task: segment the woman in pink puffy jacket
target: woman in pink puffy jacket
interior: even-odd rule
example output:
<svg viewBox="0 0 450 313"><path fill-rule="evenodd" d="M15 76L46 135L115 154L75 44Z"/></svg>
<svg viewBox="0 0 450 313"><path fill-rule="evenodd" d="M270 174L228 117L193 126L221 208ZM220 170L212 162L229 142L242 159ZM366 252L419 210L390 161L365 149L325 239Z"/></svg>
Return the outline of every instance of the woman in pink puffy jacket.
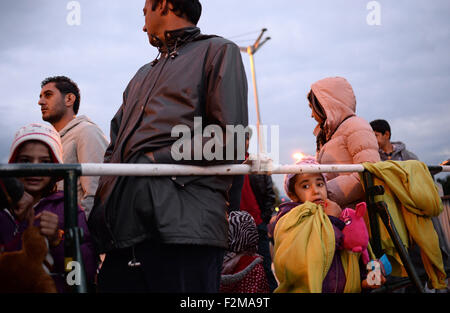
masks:
<svg viewBox="0 0 450 313"><path fill-rule="evenodd" d="M377 140L369 123L356 115L356 100L352 87L346 79L341 77L333 77L320 80L312 85L307 97L309 101L309 105L312 110L312 116L318 123L314 131L316 137L317 147L316 159L321 164L355 164L367 162L380 162ZM326 173L329 198L339 204L342 208L351 207L358 202L364 199L364 194L358 173Z"/></svg>

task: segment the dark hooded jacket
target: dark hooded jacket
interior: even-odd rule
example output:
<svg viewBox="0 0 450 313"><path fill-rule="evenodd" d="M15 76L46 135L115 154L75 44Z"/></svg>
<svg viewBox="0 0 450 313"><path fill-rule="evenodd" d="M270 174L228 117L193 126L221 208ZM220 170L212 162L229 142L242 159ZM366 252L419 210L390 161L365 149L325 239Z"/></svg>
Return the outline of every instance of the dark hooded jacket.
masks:
<svg viewBox="0 0 450 313"><path fill-rule="evenodd" d="M202 132L209 125L218 125L225 135L226 125L248 125L247 82L239 47L227 40L219 37L202 35L197 27L189 27L165 33L166 45L159 41L160 57L142 67L130 82L123 95L123 103L111 123L111 142L105 154L105 163L149 163L153 162L143 153L152 152L156 163L171 164L212 165L233 163L237 161L222 161L218 158L210 162L203 156L195 158L211 138L202 138L200 147L193 145L191 151L192 159L186 158L178 161L172 156L171 148L182 136L178 133L172 134L173 127L179 126L189 130L188 142L197 142L191 139L196 131ZM89 219L89 226L98 249L103 252L116 248L127 248L147 239L155 239L167 244L198 244L227 248L227 192L231 184L232 177L208 176L170 177L104 177L100 179L93 210ZM224 145L215 145L216 153L218 148L225 160L225 151L230 148L228 138L222 138ZM201 128L194 121L194 117L201 117ZM236 146L230 145L235 150Z"/></svg>

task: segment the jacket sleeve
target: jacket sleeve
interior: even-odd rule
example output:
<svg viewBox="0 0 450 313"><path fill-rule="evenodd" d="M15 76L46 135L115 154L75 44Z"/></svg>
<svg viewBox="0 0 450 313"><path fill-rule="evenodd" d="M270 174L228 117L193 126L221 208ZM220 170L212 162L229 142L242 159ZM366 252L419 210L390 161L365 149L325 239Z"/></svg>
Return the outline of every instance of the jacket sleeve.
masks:
<svg viewBox="0 0 450 313"><path fill-rule="evenodd" d="M214 56L208 57L205 63L205 80L203 85L204 91L202 99L204 102L204 110L202 113L207 122L203 121L203 126L211 125L215 125L219 126L224 137L214 145L216 149L220 149L223 153L224 160L228 160L227 153L237 156L237 140L234 140L234 145L228 148L226 132L227 126L234 126L242 125L244 128L248 126L247 87L247 81L244 67L239 49L235 44L228 42L219 47ZM166 146L154 152L154 156L157 163L173 163L201 165L209 165L231 163L221 160L207 160L203 155L201 161L183 161L176 162L171 156L171 146ZM244 142L242 142L242 157L240 161L245 160L245 151ZM203 137L202 146L202 152L206 143L212 139ZM192 145L191 152L197 149ZM195 140L190 140L193 145Z"/></svg>
<svg viewBox="0 0 450 313"><path fill-rule="evenodd" d="M380 158L378 150L378 144L375 136L372 130L367 128L359 128L350 132L346 139L348 151L352 157L353 164L360 164L366 162L379 162ZM328 195L330 199L336 202L344 209L347 205L363 199L364 193L358 173L352 173L347 175L341 175L327 182Z"/></svg>
<svg viewBox="0 0 450 313"><path fill-rule="evenodd" d="M234 145L229 147L229 142L232 138L228 137L226 130L227 126L239 126L248 127L248 89L246 76L239 47L230 42L224 45L216 54L211 64L208 69L207 76L206 115L210 123L220 126L224 132L225 137L223 141L224 156L226 156L228 151L232 151L234 156L238 156L237 138L233 138ZM241 159L244 160L245 156Z"/></svg>
<svg viewBox="0 0 450 313"><path fill-rule="evenodd" d="M105 152L103 162L105 163L109 163L111 158L112 153L113 153L121 123L123 114L123 108L125 101L125 95L126 91L125 90L123 98L124 96L124 98L122 106L119 109L111 121L110 126L110 140L111 140Z"/></svg>
<svg viewBox="0 0 450 313"><path fill-rule="evenodd" d="M269 223L272 215L273 209L275 203L276 197L275 193L273 189L273 182L271 176L265 175L263 175L265 188L263 192L263 206L261 209L261 217L264 223L267 224Z"/></svg>
<svg viewBox="0 0 450 313"><path fill-rule="evenodd" d="M90 123L83 125L80 131L80 136L78 136L77 149L77 156L80 163L102 163L104 159L104 155L108 144L108 141L98 126ZM92 209L94 201L94 197L97 189L99 177L97 176L81 176L80 181L83 194L80 203L85 210L88 217Z"/></svg>

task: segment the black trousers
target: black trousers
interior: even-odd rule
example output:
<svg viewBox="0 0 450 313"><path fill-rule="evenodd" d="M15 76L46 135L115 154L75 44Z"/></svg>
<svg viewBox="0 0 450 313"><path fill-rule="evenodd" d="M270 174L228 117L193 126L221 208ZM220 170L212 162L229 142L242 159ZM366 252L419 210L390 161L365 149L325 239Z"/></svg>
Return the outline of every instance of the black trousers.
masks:
<svg viewBox="0 0 450 313"><path fill-rule="evenodd" d="M157 242L146 241L131 248L116 250L106 254L103 264L98 276L98 292L103 293L215 293L219 292L221 267L223 262L224 250L220 248L208 246L161 244ZM129 266L129 262L133 260L140 263L140 266Z"/></svg>

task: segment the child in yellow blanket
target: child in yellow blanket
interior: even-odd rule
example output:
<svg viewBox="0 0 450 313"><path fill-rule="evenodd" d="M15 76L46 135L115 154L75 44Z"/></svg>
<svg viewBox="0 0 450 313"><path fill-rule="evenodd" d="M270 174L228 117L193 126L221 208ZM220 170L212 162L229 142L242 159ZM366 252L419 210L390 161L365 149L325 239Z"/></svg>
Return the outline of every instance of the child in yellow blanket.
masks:
<svg viewBox="0 0 450 313"><path fill-rule="evenodd" d="M274 244L274 268L280 286L274 292L338 293L347 292L361 292L361 280L359 266L359 254L340 249L343 237L342 230L346 224L339 219L341 212L339 205L327 198L326 180L323 174L304 174L290 174L285 176L284 187L292 202L283 203L277 216L268 229L273 232ZM296 164L317 164L314 158L308 156Z"/></svg>

